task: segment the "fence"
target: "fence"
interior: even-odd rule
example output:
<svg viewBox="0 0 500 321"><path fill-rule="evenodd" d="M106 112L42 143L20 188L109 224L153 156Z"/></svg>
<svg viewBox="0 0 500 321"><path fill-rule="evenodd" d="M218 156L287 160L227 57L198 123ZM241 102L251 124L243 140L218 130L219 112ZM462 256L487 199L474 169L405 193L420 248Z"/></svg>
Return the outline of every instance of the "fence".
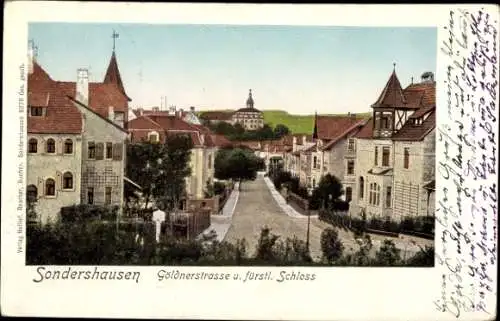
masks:
<svg viewBox="0 0 500 321"><path fill-rule="evenodd" d="M200 209L194 212L186 212L170 213L168 221L164 223L168 229L167 232L177 238L185 238L189 240L195 239L196 237L210 226L210 210L206 209Z"/></svg>

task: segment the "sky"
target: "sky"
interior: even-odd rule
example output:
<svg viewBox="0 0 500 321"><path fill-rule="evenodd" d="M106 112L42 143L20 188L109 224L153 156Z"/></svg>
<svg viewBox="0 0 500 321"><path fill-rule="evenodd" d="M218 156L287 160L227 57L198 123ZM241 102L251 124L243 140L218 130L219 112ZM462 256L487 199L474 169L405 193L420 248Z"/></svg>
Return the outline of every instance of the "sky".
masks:
<svg viewBox="0 0 500 321"><path fill-rule="evenodd" d="M252 89L256 109L264 110L284 110L292 114L367 112L382 90L394 67L403 88L412 82L418 82L423 71L436 72L437 28L418 27L352 27L306 26L207 25L51 23L30 23L29 37L37 47L37 61L55 81L76 81L77 68L89 68L90 81L98 82L103 80L113 48L113 29L119 34L115 46L116 55L123 82L132 107L175 106L182 108L193 106L199 110L235 109L245 107L248 91Z"/></svg>

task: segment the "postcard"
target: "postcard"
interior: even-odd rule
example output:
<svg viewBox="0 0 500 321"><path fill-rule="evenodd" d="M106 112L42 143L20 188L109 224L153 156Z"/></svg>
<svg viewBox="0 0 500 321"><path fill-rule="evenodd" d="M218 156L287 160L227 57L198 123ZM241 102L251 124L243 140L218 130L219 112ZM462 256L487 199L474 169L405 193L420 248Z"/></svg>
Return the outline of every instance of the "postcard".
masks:
<svg viewBox="0 0 500 321"><path fill-rule="evenodd" d="M16 1L6 4L2 136L2 313L9 316L208 319L373 320L496 320L497 273L498 121L498 8L488 5L318 5L37 2Z"/></svg>

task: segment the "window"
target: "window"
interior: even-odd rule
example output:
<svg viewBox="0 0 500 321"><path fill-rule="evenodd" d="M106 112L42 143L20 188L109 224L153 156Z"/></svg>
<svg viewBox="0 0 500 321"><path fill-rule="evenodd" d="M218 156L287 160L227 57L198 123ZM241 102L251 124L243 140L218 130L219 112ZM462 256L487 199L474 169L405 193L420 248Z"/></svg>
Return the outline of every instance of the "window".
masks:
<svg viewBox="0 0 500 321"><path fill-rule="evenodd" d="M72 189L73 187L73 175L69 172L67 172L63 174L63 189Z"/></svg>
<svg viewBox="0 0 500 321"><path fill-rule="evenodd" d="M359 179L359 198L362 199L364 198L364 179L365 178L361 177Z"/></svg>
<svg viewBox="0 0 500 321"><path fill-rule="evenodd" d="M106 159L111 159L113 154L112 151L113 153L113 144L111 142L107 142L106 145Z"/></svg>
<svg viewBox="0 0 500 321"><path fill-rule="evenodd" d="M94 188L92 187L88 187L87 190L87 203L90 204L94 204Z"/></svg>
<svg viewBox="0 0 500 321"><path fill-rule="evenodd" d="M317 160L317 156L314 156L313 161L313 168L317 169L316 168L318 167Z"/></svg>
<svg viewBox="0 0 500 321"><path fill-rule="evenodd" d="M315 188L316 186L316 180L314 177L312 180L312 188Z"/></svg>
<svg viewBox="0 0 500 321"><path fill-rule="evenodd" d="M46 145L46 152L49 153L55 153L55 140L51 138L47 140Z"/></svg>
<svg viewBox="0 0 500 321"><path fill-rule="evenodd" d="M106 187L105 190L105 204L107 205L111 204L112 187Z"/></svg>
<svg viewBox="0 0 500 321"><path fill-rule="evenodd" d="M407 169L409 168L409 148L404 148L404 168Z"/></svg>
<svg viewBox="0 0 500 321"><path fill-rule="evenodd" d="M391 185L390 187L389 185L386 189L386 207L389 208L391 207L392 189Z"/></svg>
<svg viewBox="0 0 500 321"><path fill-rule="evenodd" d="M350 138L348 141L348 151L352 151L350 152L354 151L355 147L355 142L353 138Z"/></svg>
<svg viewBox="0 0 500 321"><path fill-rule="evenodd" d="M73 141L70 139L66 139L64 145L64 153L67 154L72 154L73 152Z"/></svg>
<svg viewBox="0 0 500 321"><path fill-rule="evenodd" d="M352 189L351 187L347 187L346 190L345 199L346 197L346 202L350 202L352 199Z"/></svg>
<svg viewBox="0 0 500 321"><path fill-rule="evenodd" d="M30 111L31 116L43 116L43 107L32 107L31 106Z"/></svg>
<svg viewBox="0 0 500 321"><path fill-rule="evenodd" d="M30 203L36 202L38 195L37 187L34 185L30 185L27 187L26 194L27 202Z"/></svg>
<svg viewBox="0 0 500 321"><path fill-rule="evenodd" d="M347 163L347 174L350 175L354 175L354 160L349 160Z"/></svg>
<svg viewBox="0 0 500 321"><path fill-rule="evenodd" d="M96 147L94 142L88 142L88 159L95 159L96 155Z"/></svg>
<svg viewBox="0 0 500 321"><path fill-rule="evenodd" d="M378 148L376 145L375 149L374 158L374 165L377 166L378 166Z"/></svg>
<svg viewBox="0 0 500 321"><path fill-rule="evenodd" d="M390 147L383 147L382 164L382 166L389 166L390 151Z"/></svg>
<svg viewBox="0 0 500 321"><path fill-rule="evenodd" d="M390 118L387 116L382 116L381 121L381 128L384 129L390 129Z"/></svg>
<svg viewBox="0 0 500 321"><path fill-rule="evenodd" d="M380 203L380 186L376 183L372 183L370 184L369 197L369 204L372 205L378 206Z"/></svg>
<svg viewBox="0 0 500 321"><path fill-rule="evenodd" d="M157 132L150 132L152 133L148 133L148 138L149 142L154 143L159 141L159 136Z"/></svg>
<svg viewBox="0 0 500 321"><path fill-rule="evenodd" d="M33 138L32 137L29 141L28 148L28 152L31 153L37 153L37 139Z"/></svg>
<svg viewBox="0 0 500 321"><path fill-rule="evenodd" d="M50 178L46 180L45 185L45 195L50 196L55 196L55 180Z"/></svg>
<svg viewBox="0 0 500 321"><path fill-rule="evenodd" d="M208 168L211 168L212 166L212 155L208 155Z"/></svg>

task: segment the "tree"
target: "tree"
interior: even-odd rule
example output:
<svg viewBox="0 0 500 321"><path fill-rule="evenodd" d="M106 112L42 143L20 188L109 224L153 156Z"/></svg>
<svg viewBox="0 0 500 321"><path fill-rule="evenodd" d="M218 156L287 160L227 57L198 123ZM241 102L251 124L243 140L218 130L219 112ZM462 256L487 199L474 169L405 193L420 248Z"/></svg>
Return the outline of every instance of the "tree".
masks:
<svg viewBox="0 0 500 321"><path fill-rule="evenodd" d="M311 197L310 206L311 209L327 208L331 207L335 204L340 202L340 198L343 194L342 185L339 179L331 174L328 174L322 177L317 187L314 189Z"/></svg>
<svg viewBox="0 0 500 321"><path fill-rule="evenodd" d="M332 228L328 228L322 231L321 238L321 247L324 258L330 263L335 261L342 257L342 253L344 248L338 237L338 234L336 230Z"/></svg>
<svg viewBox="0 0 500 321"><path fill-rule="evenodd" d="M220 149L216 155L214 164L215 170L215 178L223 180L230 179L234 181L255 180L261 162L259 159L252 151L239 148L235 148L233 149Z"/></svg>
<svg viewBox="0 0 500 321"><path fill-rule="evenodd" d="M392 240L386 239L383 244L375 254L375 264L385 266L393 266L397 265L401 263L400 251L401 250L397 248Z"/></svg>
<svg viewBox="0 0 500 321"><path fill-rule="evenodd" d="M165 181L165 185L163 194L159 196L159 201L164 209L170 210L179 208L179 203L184 196L186 188L186 183L185 178L191 174L191 171L189 163L191 158L191 150L193 146L193 143L190 136L181 134L177 134L173 135L168 135L163 146L163 158L159 165L163 180Z"/></svg>
<svg viewBox="0 0 500 321"><path fill-rule="evenodd" d="M163 157L163 147L160 143L141 142L141 143L127 144L127 156L126 173L127 177L142 187L142 191L141 192L144 199L144 208L146 208L152 199L162 194L165 186L165 180L160 170L160 161ZM129 187L131 186L126 185L125 196L127 204L137 197L134 190Z"/></svg>
<svg viewBox="0 0 500 321"><path fill-rule="evenodd" d="M289 128L286 126L282 124L277 124L274 129L274 137L276 138L280 138L284 136L289 134L290 132Z"/></svg>

